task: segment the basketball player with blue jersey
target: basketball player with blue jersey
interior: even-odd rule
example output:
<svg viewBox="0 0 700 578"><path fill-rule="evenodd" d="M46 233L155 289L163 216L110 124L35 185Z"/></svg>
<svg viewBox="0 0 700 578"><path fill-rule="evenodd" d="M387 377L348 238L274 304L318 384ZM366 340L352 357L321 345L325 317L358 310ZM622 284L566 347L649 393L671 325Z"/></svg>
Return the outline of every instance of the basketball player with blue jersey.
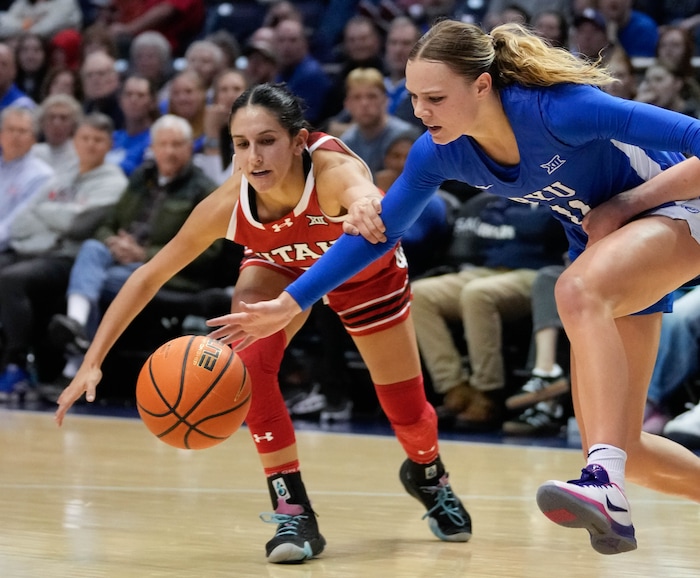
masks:
<svg viewBox="0 0 700 578"><path fill-rule="evenodd" d="M382 200L372 196L352 204L345 230L347 234L275 300L242 306L242 312L210 320L210 326L221 326L211 334L225 340L243 339L241 347L274 331L329 290L395 245L443 180L456 179L517 201L549 205L566 230L573 262L560 278L556 290L557 308L571 344L573 400L587 462L580 478L565 482L550 480L538 488L537 503L546 516L562 526L587 529L594 550L607 555L636 549L637 545L624 479L656 490L700 501L700 458L677 444L641 431L646 392L655 361L662 312L670 310L669 293L700 274L700 160L682 155L700 156L700 121L652 106L607 96L599 87L613 81L606 71L547 44L517 25L500 25L487 34L476 26L443 20L426 33L412 50L407 67L407 89L411 93L415 114L427 126L427 133L415 143L402 174Z"/></svg>

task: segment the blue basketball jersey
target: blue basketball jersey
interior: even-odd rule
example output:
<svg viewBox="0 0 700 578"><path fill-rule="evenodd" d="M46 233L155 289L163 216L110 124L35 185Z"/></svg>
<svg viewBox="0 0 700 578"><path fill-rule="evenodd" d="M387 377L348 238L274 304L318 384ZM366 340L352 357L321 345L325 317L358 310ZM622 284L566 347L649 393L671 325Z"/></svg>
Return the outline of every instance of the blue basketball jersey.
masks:
<svg viewBox="0 0 700 578"><path fill-rule="evenodd" d="M679 151L700 157L700 120L650 105L613 97L594 87L582 85L562 84L549 87L510 86L500 91L503 107L513 129L519 147L520 163L515 166L502 166L490 159L472 138L465 136L445 145L435 144L428 133L423 134L413 146L402 174L388 191L382 203L382 218L386 226L387 243L373 245L361 238L344 235L325 256L287 290L302 307L306 307L357 269L363 267L394 245L420 213L430 197L444 180L457 180L518 202L533 202L547 205L564 225L570 245L570 254L573 259L584 250L587 238L581 226L583 218L588 211L615 195L636 186L685 158Z"/></svg>

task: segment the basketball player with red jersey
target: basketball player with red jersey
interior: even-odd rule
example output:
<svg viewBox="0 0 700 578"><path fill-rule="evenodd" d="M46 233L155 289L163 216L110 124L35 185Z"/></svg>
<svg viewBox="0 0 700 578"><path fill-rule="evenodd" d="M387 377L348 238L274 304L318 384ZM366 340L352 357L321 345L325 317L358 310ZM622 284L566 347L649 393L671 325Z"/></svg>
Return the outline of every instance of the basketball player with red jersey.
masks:
<svg viewBox="0 0 700 578"><path fill-rule="evenodd" d="M240 96L231 109L230 128L235 154L233 176L197 206L179 232L158 254L131 275L106 312L76 377L59 397L56 419L59 426L73 403L85 392L88 401L93 401L104 358L121 333L169 278L201 254L215 239L226 237L247 247L233 297L232 312L239 311L241 304L273 299L321 256L342 233L342 222L348 206L369 194L380 195L365 164L337 139L316 132L310 135L300 101L282 85L263 84L253 87ZM443 541L465 542L471 537L471 519L453 491L439 453L435 410L426 400L417 345L410 313L410 291L404 257L398 244L382 261L370 266L325 296L329 306L337 312L367 365L380 403L407 457L400 469L400 478L407 492L424 504L431 531ZM283 329L242 349L239 353L252 378L253 397L246 421L264 470L274 512L260 517L278 525L275 535L266 545L267 561L274 563L302 562L321 553L325 545L302 479L293 425L279 388L278 373L286 345L308 318L309 310L300 313Z"/></svg>
<svg viewBox="0 0 700 578"><path fill-rule="evenodd" d="M240 196L229 225L227 237L246 248L241 269L251 266L265 267L295 279L324 253L342 233L343 217L328 216L321 208L314 180L313 172L309 170L303 194L294 209L280 219L269 223L262 223L255 218L255 197L250 190L250 184L244 176L241 180ZM407 264L399 244L394 249L364 269L336 290L326 296L327 302L339 315L350 335L359 335L375 332L377 327L384 329L405 321L409 313L410 293L407 274ZM320 132L309 133L307 148L310 154L318 150L334 151L353 156L369 171L364 162L338 139Z"/></svg>

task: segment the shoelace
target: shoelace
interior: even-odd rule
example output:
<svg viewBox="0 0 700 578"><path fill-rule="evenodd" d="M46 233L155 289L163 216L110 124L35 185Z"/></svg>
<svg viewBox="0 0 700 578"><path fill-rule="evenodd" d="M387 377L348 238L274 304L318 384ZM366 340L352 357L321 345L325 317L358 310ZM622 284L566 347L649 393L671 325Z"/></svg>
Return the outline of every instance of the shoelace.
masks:
<svg viewBox="0 0 700 578"><path fill-rule="evenodd" d="M435 486L423 486L420 488L423 492L434 495L435 505L431 508L423 515L422 519L428 517L433 513L438 510L444 511L452 523L458 526L464 526L466 521L461 512L459 501L453 493L450 486L441 483Z"/></svg>
<svg viewBox="0 0 700 578"><path fill-rule="evenodd" d="M574 485L583 486L595 485L598 486L612 486L612 484L608 483L601 482L593 473L586 469L582 469L582 475L580 479L576 480L570 480L566 483L576 484Z"/></svg>
<svg viewBox="0 0 700 578"><path fill-rule="evenodd" d="M266 523L278 524L279 526L275 536L294 536L298 535L298 526L302 520L306 520L308 516L304 514L292 515L273 513L262 513L259 516L262 521Z"/></svg>

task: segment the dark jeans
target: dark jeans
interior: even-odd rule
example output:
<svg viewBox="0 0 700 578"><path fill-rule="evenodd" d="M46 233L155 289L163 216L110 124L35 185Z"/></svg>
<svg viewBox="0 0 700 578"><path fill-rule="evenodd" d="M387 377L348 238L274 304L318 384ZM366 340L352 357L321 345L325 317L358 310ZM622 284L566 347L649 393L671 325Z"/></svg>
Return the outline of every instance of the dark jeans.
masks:
<svg viewBox="0 0 700 578"><path fill-rule="evenodd" d="M0 326L3 336L3 348L0 360L0 368L4 368L9 362L24 366L30 349L45 337L47 325L52 315L65 310L65 295L73 258L52 256L26 259L21 258L16 262L0 268Z"/></svg>

